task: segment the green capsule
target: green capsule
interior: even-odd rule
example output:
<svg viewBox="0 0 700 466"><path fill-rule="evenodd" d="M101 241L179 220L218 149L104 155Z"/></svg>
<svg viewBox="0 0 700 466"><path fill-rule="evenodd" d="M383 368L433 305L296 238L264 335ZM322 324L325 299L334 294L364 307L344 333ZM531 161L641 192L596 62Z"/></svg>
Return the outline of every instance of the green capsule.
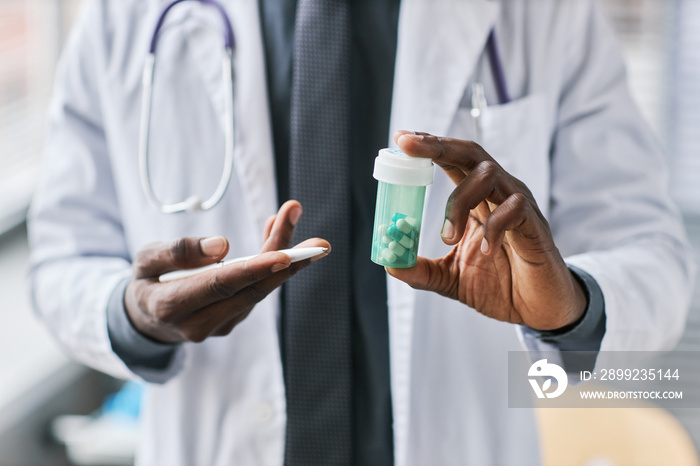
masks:
<svg viewBox="0 0 700 466"><path fill-rule="evenodd" d="M393 223L397 223L399 220L404 219L407 217L407 216L401 213L397 212L396 213L395 212L391 218L391 219Z"/></svg>

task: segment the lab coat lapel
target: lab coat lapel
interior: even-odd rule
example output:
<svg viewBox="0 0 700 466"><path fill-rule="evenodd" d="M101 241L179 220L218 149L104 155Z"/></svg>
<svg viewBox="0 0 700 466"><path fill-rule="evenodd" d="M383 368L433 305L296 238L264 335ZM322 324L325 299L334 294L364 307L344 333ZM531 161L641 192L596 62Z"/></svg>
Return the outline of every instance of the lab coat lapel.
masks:
<svg viewBox="0 0 700 466"><path fill-rule="evenodd" d="M485 46L489 33L494 26L500 9L499 2L486 0L454 1L440 0L433 2L422 0L403 0L401 7L390 133L400 129L423 131L438 135L446 134L462 99L467 85ZM411 397L410 389L414 310L416 299L416 291L396 279L388 278L391 360L391 372L396 464L407 464Z"/></svg>
<svg viewBox="0 0 700 466"><path fill-rule="evenodd" d="M258 232L262 232L266 219L276 211L277 200L272 143L264 63L264 53L257 2L253 0L236 2L223 2L233 26L236 43L234 58L234 70L236 78L234 89L234 101L236 141L234 156L234 169L244 189L245 197ZM226 123L222 77L223 40L218 37L216 41L203 39L196 30L196 23L190 20L190 28L186 30L191 36L190 49L205 88L223 129ZM210 7L194 4L190 15L216 15L214 24L221 24L217 12Z"/></svg>
<svg viewBox="0 0 700 466"><path fill-rule="evenodd" d="M392 130L401 129L418 130L440 135L446 133L462 98L469 79L484 49L489 33L494 26L500 7L499 2L485 0L455 1L439 0L431 3L421 0L404 0L401 7L392 114Z"/></svg>
<svg viewBox="0 0 700 466"><path fill-rule="evenodd" d="M220 21L215 10L207 6L192 2L188 13L190 17L183 25L184 32L187 37L188 50L195 62L194 67L200 78L223 128L225 123L224 114L225 109L224 100L224 94L222 86L222 60L224 51L223 36L219 29L211 27L205 31L201 23L207 19L215 25L219 25Z"/></svg>

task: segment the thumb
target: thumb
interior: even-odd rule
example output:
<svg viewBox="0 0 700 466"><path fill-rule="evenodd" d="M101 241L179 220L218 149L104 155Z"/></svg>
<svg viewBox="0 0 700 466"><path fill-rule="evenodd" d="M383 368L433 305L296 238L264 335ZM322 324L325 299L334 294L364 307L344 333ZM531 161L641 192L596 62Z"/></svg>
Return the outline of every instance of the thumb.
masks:
<svg viewBox="0 0 700 466"><path fill-rule="evenodd" d="M200 267L217 262L225 257L229 249L229 244L226 238L219 236L200 238L181 238L169 243L154 243L143 248L137 255L133 262L134 274L135 278L145 278L156 277L162 274L175 270Z"/></svg>
<svg viewBox="0 0 700 466"><path fill-rule="evenodd" d="M441 294L445 294L450 281L446 275L445 271L441 268L436 260L418 257L416 265L410 268L397 268L385 267L388 274L395 278L404 282L413 288L423 290L433 291Z"/></svg>

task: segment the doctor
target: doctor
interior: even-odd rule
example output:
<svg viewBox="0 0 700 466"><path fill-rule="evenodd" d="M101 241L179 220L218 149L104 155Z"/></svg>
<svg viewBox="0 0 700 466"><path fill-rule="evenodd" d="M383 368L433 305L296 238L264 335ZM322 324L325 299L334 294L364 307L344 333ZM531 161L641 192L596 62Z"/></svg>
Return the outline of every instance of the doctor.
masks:
<svg viewBox="0 0 700 466"><path fill-rule="evenodd" d="M413 156L432 158L440 168L428 197L418 267L381 273L388 300L390 410L367 424L391 429L376 447L365 437L352 444L355 462L389 448L395 464L539 464L533 412L507 408L506 352L594 348L604 350L662 350L672 348L683 330L693 273L679 216L669 197L664 158L628 94L623 66L612 35L592 1L536 2L431 2L405 0L396 16L398 30L388 129L382 136ZM296 433L288 427L289 365L283 366L289 295L281 316L279 284L292 284L337 257L362 257L322 238L302 239L307 245L334 247L329 256L295 264L275 250L290 246L293 234L314 216L313 203L282 202L287 170L279 161L279 115L269 60L276 41L270 37L270 7L288 2L225 1L235 35L237 138L233 178L219 205L205 212L170 215L155 211L139 187L138 147L143 65L162 2L155 0L89 0L63 59L53 102L45 168L31 213L32 267L30 277L35 307L64 348L78 360L117 377L140 377L148 382L140 463L177 465L305 463L288 455ZM192 193L209 193L219 178L226 148L225 92L220 88L220 39L201 25L219 23L211 7L187 1L166 18L158 56L150 148L153 189L163 198L182 199ZM262 256L229 268L167 284L156 282L160 273L262 252ZM485 49L491 31L495 31L511 101L502 104ZM485 102L476 121L472 109L474 83L485 85ZM379 406L373 384L365 394L371 406ZM369 383L381 385L382 375L359 374Z"/></svg>

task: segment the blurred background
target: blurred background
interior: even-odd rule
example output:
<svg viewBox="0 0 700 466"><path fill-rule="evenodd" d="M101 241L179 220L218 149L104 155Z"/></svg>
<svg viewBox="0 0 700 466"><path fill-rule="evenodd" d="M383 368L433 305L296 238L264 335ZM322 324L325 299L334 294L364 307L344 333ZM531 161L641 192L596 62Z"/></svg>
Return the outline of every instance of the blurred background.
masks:
<svg viewBox="0 0 700 466"><path fill-rule="evenodd" d="M32 314L24 280L28 257L24 219L34 186L41 157L47 104L50 96L55 68L63 45L82 0L0 0L0 464L129 464L131 435L123 429L133 430L133 425L121 423L96 426L92 434L110 440L100 446L103 452L86 451L66 437L68 431L82 421L78 418L62 418L56 423L58 415L102 413L119 408L119 400L105 398L119 388L120 383L68 360ZM667 149L672 169L673 193L682 209L696 257L700 257L700 0L600 0L616 29L628 63L630 85L644 115ZM654 423L671 435L688 440L694 455L700 445L700 410L685 410L664 414ZM697 289L686 332L678 349L700 351L700 293ZM595 439L591 439L590 461L581 465L609 466L621 464L641 464L603 451L595 452ZM641 421L608 412L605 419L586 420L592 426L604 423L628 430ZM543 418L543 430L551 429L552 423L567 421L553 418L551 414ZM74 448L69 458L59 438ZM552 456L545 454L545 459L553 465ZM556 440L548 433L544 442ZM700 385L700 374L693 374Z"/></svg>

